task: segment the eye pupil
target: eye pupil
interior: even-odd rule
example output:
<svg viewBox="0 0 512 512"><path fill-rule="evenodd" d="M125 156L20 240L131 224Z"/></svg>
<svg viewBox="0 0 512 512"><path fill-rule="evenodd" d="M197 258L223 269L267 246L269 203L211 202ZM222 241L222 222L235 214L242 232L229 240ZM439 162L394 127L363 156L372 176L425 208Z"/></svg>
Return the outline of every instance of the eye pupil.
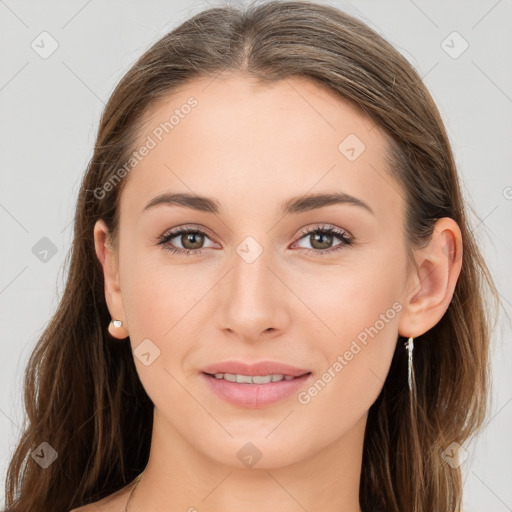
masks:
<svg viewBox="0 0 512 512"><path fill-rule="evenodd" d="M324 233L320 233L318 232L313 234L312 235L312 246L320 250L328 248L332 242L333 235ZM317 242L320 242L320 247L315 247L315 246ZM322 245L322 241L321 243L322 237L326 239Z"/></svg>
<svg viewBox="0 0 512 512"><path fill-rule="evenodd" d="M203 237L204 236L199 233L187 233L183 235L182 234L181 241L183 245L186 249L195 249L200 248L201 244L203 241ZM187 242L192 242L192 246L187 246ZM199 241L198 243L197 239L198 237ZM195 239L195 244L194 242Z"/></svg>

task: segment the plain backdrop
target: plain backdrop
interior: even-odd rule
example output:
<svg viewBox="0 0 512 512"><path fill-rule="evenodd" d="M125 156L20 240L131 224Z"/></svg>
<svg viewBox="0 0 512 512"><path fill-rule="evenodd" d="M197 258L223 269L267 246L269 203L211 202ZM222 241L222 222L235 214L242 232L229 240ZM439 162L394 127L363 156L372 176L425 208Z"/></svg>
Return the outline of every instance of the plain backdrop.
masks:
<svg viewBox="0 0 512 512"><path fill-rule="evenodd" d="M100 114L115 85L143 51L186 18L219 2L66 0L39 2L0 0L0 102L1 106L0 197L1 254L0 277L1 352L0 363L0 473L2 489L8 461L20 434L23 419L22 380L27 358L58 303L67 272L62 263L71 245L74 208L80 181L91 155ZM473 226L499 289L504 306L493 340L493 398L487 424L475 443L465 447L470 456L463 464L466 512L504 512L512 510L512 351L510 314L512 299L511 267L512 245L512 115L512 4L511 0L469 1L325 1L363 20L390 41L422 75L441 112L453 146L466 198L473 210ZM37 252L41 245L50 249L44 262Z"/></svg>

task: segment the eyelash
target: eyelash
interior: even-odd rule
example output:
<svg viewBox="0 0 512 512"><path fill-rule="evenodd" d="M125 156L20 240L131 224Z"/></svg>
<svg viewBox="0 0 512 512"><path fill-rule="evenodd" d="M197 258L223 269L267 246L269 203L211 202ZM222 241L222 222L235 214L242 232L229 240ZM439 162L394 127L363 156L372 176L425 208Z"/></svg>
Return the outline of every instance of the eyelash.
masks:
<svg viewBox="0 0 512 512"><path fill-rule="evenodd" d="M311 234L318 233L334 235L342 242L333 248L321 250L315 249L303 249L308 254L313 253L317 256L325 256L336 252L348 246L352 246L354 242L354 238L348 235L347 232L333 227L317 227L300 233L299 241ZM195 249L195 250L175 248L168 245L169 241L179 235L188 234L201 234L208 237L208 234L202 230L195 228L180 228L163 235L159 240L158 245L162 245L164 249L174 254L188 256L201 255L205 249Z"/></svg>

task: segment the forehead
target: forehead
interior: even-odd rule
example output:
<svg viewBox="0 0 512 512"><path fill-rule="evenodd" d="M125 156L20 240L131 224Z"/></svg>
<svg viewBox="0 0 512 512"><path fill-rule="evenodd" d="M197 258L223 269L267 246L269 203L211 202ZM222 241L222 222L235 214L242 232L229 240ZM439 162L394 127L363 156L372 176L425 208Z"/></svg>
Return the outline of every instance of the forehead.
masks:
<svg viewBox="0 0 512 512"><path fill-rule="evenodd" d="M395 208L399 197L397 184L391 184L386 158L387 140L380 128L359 110L325 86L306 78L292 77L269 84L262 84L247 76L230 74L196 79L179 88L147 113L134 150L151 146L130 173L129 181L122 195L121 204L139 212L152 197L167 191L192 193L218 198L220 202L246 199L243 210L249 214L269 209L271 202L282 203L286 198L306 193L339 190L361 197L365 202L374 203L377 211Z"/></svg>

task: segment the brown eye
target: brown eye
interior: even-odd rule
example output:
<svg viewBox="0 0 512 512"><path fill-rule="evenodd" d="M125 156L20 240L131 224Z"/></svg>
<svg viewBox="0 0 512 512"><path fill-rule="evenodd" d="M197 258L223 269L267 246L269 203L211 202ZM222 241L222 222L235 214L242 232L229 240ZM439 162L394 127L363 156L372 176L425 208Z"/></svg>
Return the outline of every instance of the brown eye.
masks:
<svg viewBox="0 0 512 512"><path fill-rule="evenodd" d="M209 239L208 235L204 232L198 229L186 228L181 229L176 229L161 237L159 244L172 253L186 255L198 255L202 253L204 248L209 247L204 245Z"/></svg>
<svg viewBox="0 0 512 512"><path fill-rule="evenodd" d="M204 235L198 232L191 232L187 233L181 234L180 241L184 249L192 250L201 248L201 246L204 242Z"/></svg>
<svg viewBox="0 0 512 512"><path fill-rule="evenodd" d="M307 240L312 248L308 248L300 245L308 254L323 255L327 255L333 253L346 247L353 245L354 241L353 237L343 230L333 227L316 227L316 228L302 233L302 237L299 241ZM333 244L334 239L339 240L339 243Z"/></svg>
<svg viewBox="0 0 512 512"><path fill-rule="evenodd" d="M332 235L321 232L316 232L309 235L310 237L312 247L319 250L324 250L330 248L334 237Z"/></svg>

